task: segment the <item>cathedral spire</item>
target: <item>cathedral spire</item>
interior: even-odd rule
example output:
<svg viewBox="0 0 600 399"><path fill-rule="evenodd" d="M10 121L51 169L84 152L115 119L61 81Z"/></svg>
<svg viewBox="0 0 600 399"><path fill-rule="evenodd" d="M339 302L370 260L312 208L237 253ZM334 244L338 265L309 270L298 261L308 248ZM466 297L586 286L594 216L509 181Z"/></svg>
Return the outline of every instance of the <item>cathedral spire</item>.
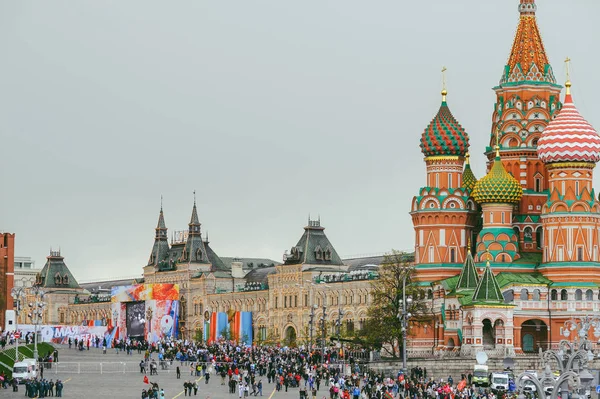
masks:
<svg viewBox="0 0 600 399"><path fill-rule="evenodd" d="M519 10L520 18L509 58L505 70L501 79L500 84L513 84L523 82L542 82L556 84L556 80L553 74L544 46L537 23L536 16L537 6L534 0L520 0Z"/></svg>
<svg viewBox="0 0 600 399"><path fill-rule="evenodd" d="M473 302L496 303L504 303L503 296L501 290L497 281L491 269L489 259L486 263L486 265L484 273L478 284L476 289L473 295Z"/></svg>

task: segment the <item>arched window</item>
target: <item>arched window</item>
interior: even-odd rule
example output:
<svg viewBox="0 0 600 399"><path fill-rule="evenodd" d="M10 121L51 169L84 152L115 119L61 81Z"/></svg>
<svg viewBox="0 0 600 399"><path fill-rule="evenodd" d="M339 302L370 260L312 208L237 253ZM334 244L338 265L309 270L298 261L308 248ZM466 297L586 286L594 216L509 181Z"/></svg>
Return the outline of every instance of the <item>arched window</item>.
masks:
<svg viewBox="0 0 600 399"><path fill-rule="evenodd" d="M69 278L67 274L66 273L63 277L62 282L64 285L68 285L69 283Z"/></svg>
<svg viewBox="0 0 600 399"><path fill-rule="evenodd" d="M592 301L593 299L593 291L591 289L587 289L586 292L585 297L586 301Z"/></svg>
<svg viewBox="0 0 600 399"><path fill-rule="evenodd" d="M541 249L543 244L543 229L541 226L536 229L536 239L537 249Z"/></svg>
<svg viewBox="0 0 600 399"><path fill-rule="evenodd" d="M521 291L520 296L520 300L528 300L528 290L524 288Z"/></svg>
<svg viewBox="0 0 600 399"><path fill-rule="evenodd" d="M535 301L539 301L540 299L540 291L539 289L535 289L533 292L533 300Z"/></svg>
<svg viewBox="0 0 600 399"><path fill-rule="evenodd" d="M581 289L577 289L575 292L575 300L582 300L582 291Z"/></svg>
<svg viewBox="0 0 600 399"><path fill-rule="evenodd" d="M512 290L508 290L503 293L503 295L505 303L512 303L514 300L514 291Z"/></svg>
<svg viewBox="0 0 600 399"><path fill-rule="evenodd" d="M562 289L564 290L561 290L561 300L567 300L568 298L568 294L566 289Z"/></svg>
<svg viewBox="0 0 600 399"><path fill-rule="evenodd" d="M551 292L551 300L556 300L558 299L557 290L555 289L554 288Z"/></svg>
<svg viewBox="0 0 600 399"><path fill-rule="evenodd" d="M528 226L524 230L524 242L528 243L533 241L533 232L532 228Z"/></svg>

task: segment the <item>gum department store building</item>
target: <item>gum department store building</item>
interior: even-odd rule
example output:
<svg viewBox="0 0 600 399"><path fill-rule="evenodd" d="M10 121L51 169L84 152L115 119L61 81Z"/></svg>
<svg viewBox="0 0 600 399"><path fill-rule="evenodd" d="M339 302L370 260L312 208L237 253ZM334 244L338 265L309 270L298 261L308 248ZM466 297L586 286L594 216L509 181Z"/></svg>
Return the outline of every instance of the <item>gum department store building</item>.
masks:
<svg viewBox="0 0 600 399"><path fill-rule="evenodd" d="M493 90L496 94L489 145L484 151L488 158L487 174L477 180L469 165L469 136L450 112L444 88L440 109L422 135L420 147L425 159L426 183L413 199L411 213L415 231L414 259L418 283L431 306L431 320L410 325L410 352L459 349L465 354L483 349L500 354L530 352L556 345L570 333L565 324L568 319L600 311L599 271L600 205L591 184L594 168L600 157L600 136L576 109L567 79L564 98L549 62L536 21L535 0L520 0L518 26L507 64L503 67L499 83ZM192 337L203 324L205 311L252 310L255 341L291 339L307 340L311 305L318 305L317 319L325 302L328 321L337 320L340 307L348 332L361 328L367 316L371 286L383 257L341 260L319 222L310 220L297 244L291 248L281 264L270 260L220 258L202 235L195 203L187 232L169 244L162 208L155 232L154 245L142 274L144 283L180 283L182 308L181 328L184 338ZM84 320L110 319L110 308L97 285L79 286L58 253L51 254L40 278L51 293L47 323L81 324Z"/></svg>

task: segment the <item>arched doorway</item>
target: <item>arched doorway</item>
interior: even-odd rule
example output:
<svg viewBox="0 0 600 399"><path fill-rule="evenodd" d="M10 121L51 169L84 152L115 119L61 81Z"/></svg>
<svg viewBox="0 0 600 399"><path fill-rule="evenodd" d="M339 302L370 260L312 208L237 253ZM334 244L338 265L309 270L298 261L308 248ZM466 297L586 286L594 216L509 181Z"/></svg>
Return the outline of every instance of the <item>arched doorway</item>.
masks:
<svg viewBox="0 0 600 399"><path fill-rule="evenodd" d="M455 342L453 338L449 338L447 345L447 349L450 350L454 349L455 345Z"/></svg>
<svg viewBox="0 0 600 399"><path fill-rule="evenodd" d="M548 343L548 326L544 321L537 319L531 319L521 323L521 347L524 352L529 353L537 353L541 347L542 350L547 349Z"/></svg>
<svg viewBox="0 0 600 399"><path fill-rule="evenodd" d="M493 349L495 346L494 328L490 319L485 319L482 321L483 325L482 331L483 339L483 345L485 349Z"/></svg>
<svg viewBox="0 0 600 399"><path fill-rule="evenodd" d="M284 342L285 345L291 347L295 347L296 345L296 340L297 336L296 329L292 326L288 326L285 331L285 335Z"/></svg>

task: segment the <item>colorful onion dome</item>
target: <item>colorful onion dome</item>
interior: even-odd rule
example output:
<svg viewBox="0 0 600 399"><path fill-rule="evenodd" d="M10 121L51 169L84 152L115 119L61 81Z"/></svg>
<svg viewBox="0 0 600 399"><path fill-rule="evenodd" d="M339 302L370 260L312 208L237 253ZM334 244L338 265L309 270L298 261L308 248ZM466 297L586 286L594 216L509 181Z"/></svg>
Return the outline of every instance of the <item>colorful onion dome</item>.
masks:
<svg viewBox="0 0 600 399"><path fill-rule="evenodd" d="M446 89L442 93L442 103L437 114L423 132L420 145L422 153L426 156L464 156L468 150L469 144L469 139L468 135L464 129L454 117L450 111L446 102Z"/></svg>
<svg viewBox="0 0 600 399"><path fill-rule="evenodd" d="M595 163L600 161L600 137L597 132L580 114L573 102L570 92L570 82L566 82L567 94L562 108L555 119L549 123L543 132L538 142L537 149L538 155L541 161L545 163L566 162L584 162Z"/></svg>
<svg viewBox="0 0 600 399"><path fill-rule="evenodd" d="M496 155L493 166L487 175L479 180L475 185L472 195L479 204L488 203L518 203L522 197L523 191L521 184L510 174L506 171L501 161L499 153L499 147L496 147Z"/></svg>
<svg viewBox="0 0 600 399"><path fill-rule="evenodd" d="M477 180L475 176L470 167L470 156L468 152L466 154L466 162L464 170L462 176L462 186L460 187L464 188L470 192L474 189L475 185L477 182Z"/></svg>

